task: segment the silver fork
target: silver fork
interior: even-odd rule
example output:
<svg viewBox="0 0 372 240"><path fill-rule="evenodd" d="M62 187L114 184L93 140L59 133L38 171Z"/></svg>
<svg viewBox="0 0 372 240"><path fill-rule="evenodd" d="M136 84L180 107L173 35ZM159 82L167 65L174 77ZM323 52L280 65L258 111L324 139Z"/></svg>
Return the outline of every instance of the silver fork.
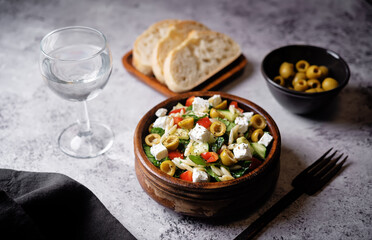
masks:
<svg viewBox="0 0 372 240"><path fill-rule="evenodd" d="M246 229L240 234L234 240L251 239L263 228L283 210L293 202L300 196L304 193L307 193L308 195L312 195L322 188L327 182L339 172L348 157L349 156L345 156L342 161L338 163L338 161L342 158L343 154L341 154L335 158L334 157L338 151L333 152L330 156L326 157L332 150L332 148L325 153L317 160L311 165L294 178L292 182L293 189L283 197L274 205L256 220Z"/></svg>

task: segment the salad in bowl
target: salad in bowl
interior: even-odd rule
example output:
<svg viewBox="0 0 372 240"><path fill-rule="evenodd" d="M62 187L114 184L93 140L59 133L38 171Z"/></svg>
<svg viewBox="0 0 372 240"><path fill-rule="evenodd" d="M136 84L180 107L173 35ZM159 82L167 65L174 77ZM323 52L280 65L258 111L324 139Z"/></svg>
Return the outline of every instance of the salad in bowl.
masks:
<svg viewBox="0 0 372 240"><path fill-rule="evenodd" d="M264 116L252 111L244 111L237 101L222 98L218 93L208 97L190 96L183 102L179 102L169 109L159 107L155 112L156 117L148 129L148 133L143 140L143 149L149 161L163 172L170 176L191 182L222 182L239 178L252 171L262 164L265 159L273 139Z"/></svg>

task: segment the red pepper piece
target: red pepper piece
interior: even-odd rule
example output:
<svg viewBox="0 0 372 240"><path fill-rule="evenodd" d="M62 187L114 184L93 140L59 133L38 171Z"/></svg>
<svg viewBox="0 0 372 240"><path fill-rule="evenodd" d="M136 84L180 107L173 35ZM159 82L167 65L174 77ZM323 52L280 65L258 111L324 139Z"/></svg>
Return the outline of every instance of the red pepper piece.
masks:
<svg viewBox="0 0 372 240"><path fill-rule="evenodd" d="M195 98L195 96L191 96L193 97L189 97L186 101L186 104L185 104L187 107L192 105L193 102Z"/></svg>
<svg viewBox="0 0 372 240"><path fill-rule="evenodd" d="M169 114L169 115L173 113L177 113L181 112L182 109L184 113L185 112L185 108L180 108L178 109L172 110Z"/></svg>
<svg viewBox="0 0 372 240"><path fill-rule="evenodd" d="M233 101L229 104L232 105L238 110L242 113L244 112L244 110L238 107L238 103L235 101Z"/></svg>
<svg viewBox="0 0 372 240"><path fill-rule="evenodd" d="M213 152L205 152L200 155L200 156L206 160L206 161L210 163L212 162L216 162L218 159L219 158L217 153Z"/></svg>
<svg viewBox="0 0 372 240"><path fill-rule="evenodd" d="M172 160L175 158L179 158L184 159L184 155L178 150L174 150L176 151L169 151L168 153L168 157Z"/></svg>
<svg viewBox="0 0 372 240"><path fill-rule="evenodd" d="M173 117L174 121L174 124L177 124L177 127L178 128L180 128L179 124L178 126L178 123L182 121L184 119L181 117Z"/></svg>
<svg viewBox="0 0 372 240"><path fill-rule="evenodd" d="M192 180L192 176L193 172L191 171L187 171L181 174L180 175L180 179L188 181L192 181L190 182L194 181Z"/></svg>
<svg viewBox="0 0 372 240"><path fill-rule="evenodd" d="M209 128L212 123L208 117L204 117L204 118L198 120L197 123L198 124L208 129L209 129Z"/></svg>

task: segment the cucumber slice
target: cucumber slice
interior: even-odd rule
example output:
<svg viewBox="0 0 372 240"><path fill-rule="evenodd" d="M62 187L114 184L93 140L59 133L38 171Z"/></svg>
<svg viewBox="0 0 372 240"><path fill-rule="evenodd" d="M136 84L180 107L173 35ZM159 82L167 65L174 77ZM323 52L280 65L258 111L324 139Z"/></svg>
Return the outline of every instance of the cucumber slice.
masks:
<svg viewBox="0 0 372 240"><path fill-rule="evenodd" d="M264 145L257 143L251 143L252 146L254 150L253 154L256 155L263 160L265 159L266 155L266 147Z"/></svg>
<svg viewBox="0 0 372 240"><path fill-rule="evenodd" d="M253 155L255 151L251 144L253 144L251 143L249 144L248 145L248 146L252 155Z"/></svg>
<svg viewBox="0 0 372 240"><path fill-rule="evenodd" d="M224 118L225 118L231 122L234 122L236 117L239 115L236 113L234 113L234 114L229 111L231 110L216 110L224 116Z"/></svg>
<svg viewBox="0 0 372 240"><path fill-rule="evenodd" d="M194 142L192 146L192 148L190 154L193 155L199 155L204 152L208 152L209 150L209 144L205 142Z"/></svg>

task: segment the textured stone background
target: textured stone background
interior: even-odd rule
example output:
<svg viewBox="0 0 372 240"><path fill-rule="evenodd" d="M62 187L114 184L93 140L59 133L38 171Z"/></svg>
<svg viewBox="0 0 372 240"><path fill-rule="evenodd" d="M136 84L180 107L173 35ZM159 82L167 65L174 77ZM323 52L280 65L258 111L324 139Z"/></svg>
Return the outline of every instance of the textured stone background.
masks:
<svg viewBox="0 0 372 240"><path fill-rule="evenodd" d="M349 155L348 167L321 192L312 197L303 196L280 215L259 235L259 239L372 239L371 193L372 153L372 6L363 0L347 1L309 1L305 0L295 1L202 1L198 0L180 1L128 1L110 0L106 1L88 0L45 1L39 0L21 1L0 1L0 167L20 170L58 172L65 174L84 184L94 192L120 222L139 239L231 239L291 189L290 183L294 176L331 146ZM165 97L135 79L125 71L121 64L121 57L131 48L135 38L151 24L164 18L196 19L213 29L228 34L240 44L249 64L243 76L221 90L249 99L267 110L279 126L282 136L281 174L275 191L267 203L244 219L219 223L198 220L178 215L158 205L143 192L135 177L133 147L132 141L134 128L143 114ZM39 43L42 37L51 30L70 25L85 25L99 29L105 33L111 46L114 60L114 70L108 85L99 97L89 102L91 118L105 122L113 128L116 138L113 148L106 154L95 159L83 160L71 158L61 153L57 146L57 138L62 129L75 120L78 108L77 104L64 101L52 93L43 83L38 68ZM274 48L295 43L310 44L328 48L337 52L348 62L351 72L350 82L337 99L327 110L315 115L305 117L292 114L278 104L271 96L260 73L260 64L264 56Z"/></svg>

